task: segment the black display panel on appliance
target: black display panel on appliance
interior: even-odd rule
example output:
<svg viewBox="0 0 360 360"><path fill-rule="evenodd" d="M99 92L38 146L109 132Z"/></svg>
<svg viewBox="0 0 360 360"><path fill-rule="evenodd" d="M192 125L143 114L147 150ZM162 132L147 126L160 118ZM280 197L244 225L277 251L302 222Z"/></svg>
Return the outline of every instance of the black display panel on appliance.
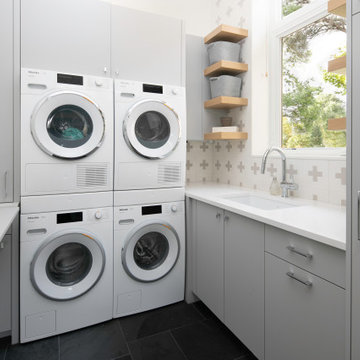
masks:
<svg viewBox="0 0 360 360"><path fill-rule="evenodd" d="M147 84L143 84L143 92L152 93L163 94L163 86L157 85Z"/></svg>
<svg viewBox="0 0 360 360"><path fill-rule="evenodd" d="M57 224L70 223L75 222L79 222L83 221L83 212L74 212L72 213L67 213L57 214Z"/></svg>
<svg viewBox="0 0 360 360"><path fill-rule="evenodd" d="M142 209L142 215L146 215L161 214L162 212L162 206L160 205L154 205L152 206L143 206Z"/></svg>
<svg viewBox="0 0 360 360"><path fill-rule="evenodd" d="M77 85L83 85L83 77L69 74L64 74L58 73L57 76L57 82L59 83Z"/></svg>

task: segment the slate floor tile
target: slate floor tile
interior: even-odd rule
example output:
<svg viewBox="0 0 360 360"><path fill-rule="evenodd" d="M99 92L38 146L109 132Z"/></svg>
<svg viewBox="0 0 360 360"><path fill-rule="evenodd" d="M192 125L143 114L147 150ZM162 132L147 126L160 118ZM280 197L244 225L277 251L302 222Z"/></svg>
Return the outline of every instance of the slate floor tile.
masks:
<svg viewBox="0 0 360 360"><path fill-rule="evenodd" d="M134 315L118 319L123 329L127 341L131 341L134 340L182 326L203 320L203 318L194 307L183 302L173 305Z"/></svg>
<svg viewBox="0 0 360 360"><path fill-rule="evenodd" d="M176 341L188 359L189 360L233 360L249 353L245 346L227 329L218 321L213 319L211 319L193 324L177 329L171 331Z"/></svg>
<svg viewBox="0 0 360 360"><path fill-rule="evenodd" d="M128 348L121 330L117 321L113 320L108 322L107 322L69 333L64 334L60 336L60 360L108 360L115 359L128 354Z"/></svg>
<svg viewBox="0 0 360 360"><path fill-rule="evenodd" d="M11 346L8 347L5 358L7 360L58 360L59 357L58 336L53 337L28 343Z"/></svg>
<svg viewBox="0 0 360 360"><path fill-rule="evenodd" d="M217 319L217 318L214 313L212 313L210 309L201 301L197 301L192 304L196 309L196 310L200 312L202 316L206 319Z"/></svg>
<svg viewBox="0 0 360 360"><path fill-rule="evenodd" d="M129 344L133 360L187 360L183 354L175 342L169 331L137 340Z"/></svg>
<svg viewBox="0 0 360 360"><path fill-rule="evenodd" d="M10 343L11 338L9 337L5 337L7 338L1 338L0 341L0 360L4 360L5 359L5 355L7 347L11 344Z"/></svg>

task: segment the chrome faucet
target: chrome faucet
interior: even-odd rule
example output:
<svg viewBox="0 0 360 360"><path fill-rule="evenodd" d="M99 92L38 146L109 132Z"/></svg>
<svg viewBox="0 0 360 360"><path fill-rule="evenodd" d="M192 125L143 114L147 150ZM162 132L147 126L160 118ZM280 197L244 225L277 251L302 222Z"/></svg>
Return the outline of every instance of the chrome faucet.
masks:
<svg viewBox="0 0 360 360"><path fill-rule="evenodd" d="M292 176L291 178L291 182L287 182L286 177L286 158L285 154L282 149L281 149L277 147L271 147L267 149L263 155L262 159L261 168L261 173L264 174L265 172L266 163L268 155L272 152L275 151L279 153L281 157L282 161L282 180L280 184L280 185L282 192L282 197L289 197L289 190L296 190L298 189L298 185L294 183L293 178Z"/></svg>

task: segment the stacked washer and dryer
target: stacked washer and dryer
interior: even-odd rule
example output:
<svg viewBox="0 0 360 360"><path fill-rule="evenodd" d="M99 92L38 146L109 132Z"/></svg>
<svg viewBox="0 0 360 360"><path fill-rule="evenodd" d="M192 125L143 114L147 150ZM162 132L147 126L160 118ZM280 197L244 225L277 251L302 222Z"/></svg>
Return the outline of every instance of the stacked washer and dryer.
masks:
<svg viewBox="0 0 360 360"><path fill-rule="evenodd" d="M21 201L20 246L20 342L26 342L77 329L111 319L113 308L113 101L113 81L108 78L65 74L49 71L22 69L21 80Z"/></svg>
<svg viewBox="0 0 360 360"><path fill-rule="evenodd" d="M21 216L20 259L20 341L26 342L70 331L118 317L152 309L183 300L185 276L185 214L184 197L186 152L185 147L186 104L184 87L146 84L124 80L115 80L90 76L66 74L49 71L22 69L21 90Z"/></svg>
<svg viewBox="0 0 360 360"><path fill-rule="evenodd" d="M186 151L185 129L186 123L186 111L185 88L174 86L145 84L140 82L121 80L115 80L115 139L114 218L114 317L119 317L167 305L184 299L185 265L185 213L184 198Z"/></svg>

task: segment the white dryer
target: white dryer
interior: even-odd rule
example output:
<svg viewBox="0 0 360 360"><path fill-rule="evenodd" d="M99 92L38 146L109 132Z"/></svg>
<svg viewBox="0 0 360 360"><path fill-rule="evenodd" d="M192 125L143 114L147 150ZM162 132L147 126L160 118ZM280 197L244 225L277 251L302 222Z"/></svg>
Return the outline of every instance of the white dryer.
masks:
<svg viewBox="0 0 360 360"><path fill-rule="evenodd" d="M113 79L69 74L65 74L49 71L22 69L21 78L21 196L100 191L113 190Z"/></svg>
<svg viewBox="0 0 360 360"><path fill-rule="evenodd" d="M115 181L114 186L115 190L125 190L154 188L177 187L185 186L186 138L186 105L185 88L176 86L144 84L145 83L123 80L115 80Z"/></svg>
<svg viewBox="0 0 360 360"><path fill-rule="evenodd" d="M115 193L114 226L114 317L119 317L140 312L174 303L184 299L185 266L185 222L184 189L160 189L155 191L149 190L122 192Z"/></svg>
<svg viewBox="0 0 360 360"><path fill-rule="evenodd" d="M111 319L113 307L113 200L111 192L104 193L26 197L22 205L20 245L20 341L26 342L74 330Z"/></svg>

